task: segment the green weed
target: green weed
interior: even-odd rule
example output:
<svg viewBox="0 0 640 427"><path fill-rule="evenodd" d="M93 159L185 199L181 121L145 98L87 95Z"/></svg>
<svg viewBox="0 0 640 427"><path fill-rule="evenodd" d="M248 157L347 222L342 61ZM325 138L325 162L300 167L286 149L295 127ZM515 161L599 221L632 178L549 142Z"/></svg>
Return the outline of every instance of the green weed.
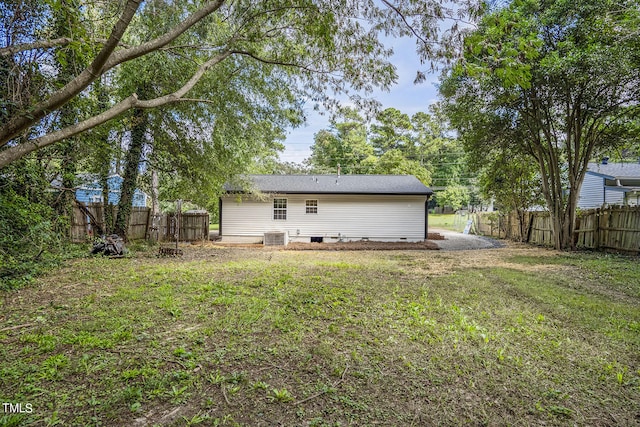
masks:
<svg viewBox="0 0 640 427"><path fill-rule="evenodd" d="M279 389L274 389L276 388L272 389L271 389L270 393L268 396L269 400L282 403L288 402L293 400L293 397L289 391L285 388Z"/></svg>

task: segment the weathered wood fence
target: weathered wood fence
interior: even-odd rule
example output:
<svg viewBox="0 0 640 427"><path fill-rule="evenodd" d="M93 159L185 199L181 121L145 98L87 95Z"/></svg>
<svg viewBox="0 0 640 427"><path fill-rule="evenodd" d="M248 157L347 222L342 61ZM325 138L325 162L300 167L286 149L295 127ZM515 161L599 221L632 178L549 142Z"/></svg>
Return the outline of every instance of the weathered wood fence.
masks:
<svg viewBox="0 0 640 427"><path fill-rule="evenodd" d="M640 253L640 206L623 206L581 211L577 219L574 242L578 248L600 250L613 250L634 253ZM478 213L472 214L475 231L479 234L521 241L541 245L554 246L554 239L551 220L549 212L525 212L522 226L515 212L509 214L493 213Z"/></svg>
<svg viewBox="0 0 640 427"><path fill-rule="evenodd" d="M175 241L177 236L179 241L188 241L207 240L209 237L209 213L180 213L179 215L173 214L165 214L153 216L151 225L148 231L148 239L156 241Z"/></svg>
<svg viewBox="0 0 640 427"><path fill-rule="evenodd" d="M208 239L209 231L209 213L182 213L177 217L173 214L166 214L155 216L151 215L151 208L133 207L130 218L128 230L128 240L135 240L151 239L158 241L175 241L177 223L180 224L178 235L180 241L195 241ZM83 242L94 237L98 237L97 233L105 228L105 209L110 210L111 217L115 218L118 208L112 205L105 206L101 203L90 203L88 204L76 204L71 220L70 237L73 242Z"/></svg>
<svg viewBox="0 0 640 427"><path fill-rule="evenodd" d="M633 207L613 207L605 209L597 209L584 212L578 219L576 230L577 239L576 242L577 247L593 249L607 249L640 253L640 206Z"/></svg>

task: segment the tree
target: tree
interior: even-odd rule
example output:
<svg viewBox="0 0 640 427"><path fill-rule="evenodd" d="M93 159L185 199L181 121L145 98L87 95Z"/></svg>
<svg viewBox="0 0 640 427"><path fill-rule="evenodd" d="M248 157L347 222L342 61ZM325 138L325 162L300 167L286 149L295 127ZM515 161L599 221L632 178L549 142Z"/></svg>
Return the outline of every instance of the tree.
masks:
<svg viewBox="0 0 640 427"><path fill-rule="evenodd" d="M541 191L540 179L537 166L527 157L520 155L516 156L505 152L494 155L490 162L481 167L479 175L479 185L480 191L485 199L489 200L493 199L500 210L507 212L516 212L521 238L526 238L526 226L525 219L527 211L536 206L540 206L544 201Z"/></svg>
<svg viewBox="0 0 640 427"><path fill-rule="evenodd" d="M431 185L438 187L444 187L450 185L457 185L468 186L473 184L472 174L468 169L464 151L459 139L454 137L446 117L437 103L429 107L429 113L421 112L416 113L411 117L413 145L415 152L411 158L417 161L431 173Z"/></svg>
<svg viewBox="0 0 640 427"><path fill-rule="evenodd" d="M470 192L468 188L460 185L455 184L449 186L444 190L435 194L439 205L444 206L451 206L455 210L461 209L464 206L468 205L471 200L471 196Z"/></svg>
<svg viewBox="0 0 640 427"><path fill-rule="evenodd" d="M185 2L175 2L175 19L166 23L158 22L159 31L153 38L140 40L132 44L123 42L124 35L137 25L140 12L153 6L153 2L142 4L141 0L128 0L122 4L113 2L97 3L77 9L84 21L94 23L95 32L82 32L82 38L62 37L53 30L50 20L55 3L33 1L39 12L25 30L22 38L0 47L0 56L5 64L28 52L41 52L42 56L24 60L14 73L23 74L30 69L39 69L36 74L43 75L47 72L39 67L43 60L54 62L59 59L50 54L49 48L56 46L88 46L87 61L88 65L59 88L48 88L37 98L12 98L11 111L0 126L0 168L30 153L96 127L132 109L147 109L194 100L190 95L192 90L208 72L226 61L255 61L274 65L274 72L287 79L291 88L299 88L306 95L330 104L327 92L343 93L353 90L366 92L375 86L387 88L395 81L395 68L385 60L391 52L378 40L379 33L418 36L423 45L419 50L425 59L432 58L437 54L430 44L440 39L438 21L451 12L437 1L404 0L395 4L383 0L382 5L372 0L349 1L277 0L258 2L243 0L228 3L222 0L204 2L199 8ZM115 70L123 64L153 53L183 57L189 62L197 52L198 56L190 73L176 80L173 86L155 98L145 99L132 92L117 100L105 110L59 129L49 127L60 108L79 96L102 76ZM113 28L105 32L95 16L107 17ZM2 5L3 13L17 9L21 2L7 2ZM207 43L192 44L188 41L206 34Z"/></svg>
<svg viewBox="0 0 640 427"><path fill-rule="evenodd" d="M448 114L468 150L481 159L497 143L513 154L523 153L537 165L546 204L552 217L556 249L566 249L572 246L577 199L588 163L594 156L607 151L628 140L634 122L640 113L640 42L633 35L640 24L640 8L637 0L612 3L601 0L582 0L577 2L517 0L486 14L477 28L466 37L464 56L451 70L443 81L441 91L448 102Z"/></svg>
<svg viewBox="0 0 640 427"><path fill-rule="evenodd" d="M371 125L371 142L376 151L376 154L381 155L385 154L388 150L401 150L405 155L412 156L415 152L411 136L412 124L409 116L394 108L387 108L376 115L376 123Z"/></svg>
<svg viewBox="0 0 640 427"><path fill-rule="evenodd" d="M429 171L417 161L413 160L407 159L400 150L394 149L386 152L381 156L371 166L371 173L398 175L413 175L426 185L429 185L431 181L431 175Z"/></svg>
<svg viewBox="0 0 640 427"><path fill-rule="evenodd" d="M343 108L330 119L330 129L323 129L314 135L314 143L311 147L312 155L307 161L316 170L321 172L336 173L339 164L344 174L357 173L369 173L365 160L374 155L374 149L368 142L368 134L367 125L363 117L354 108Z"/></svg>
<svg viewBox="0 0 640 427"><path fill-rule="evenodd" d="M394 117L402 117L403 128L406 133L402 138L404 142L398 145L383 142L383 125L378 125L375 131L373 125L369 130L363 116L351 108L341 109L340 115L332 118L330 129L323 129L315 135L314 142L311 148L312 155L307 161L314 170L323 173L336 173L339 164L342 173L349 174L396 174L403 175L412 174L428 186L431 180L431 173L421 163L408 157L404 150L408 147L411 141L409 133L411 126L408 116L395 109L386 109L377 116L389 125L384 127L388 130L388 135L397 135L391 123ZM384 150L377 150L373 145L377 143ZM390 148L395 146L399 148Z"/></svg>

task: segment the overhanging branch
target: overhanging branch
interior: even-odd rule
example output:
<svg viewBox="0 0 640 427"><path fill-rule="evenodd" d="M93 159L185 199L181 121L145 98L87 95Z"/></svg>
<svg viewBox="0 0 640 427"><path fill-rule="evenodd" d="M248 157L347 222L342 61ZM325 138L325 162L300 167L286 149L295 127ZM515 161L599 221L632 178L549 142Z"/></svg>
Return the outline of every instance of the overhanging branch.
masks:
<svg viewBox="0 0 640 427"><path fill-rule="evenodd" d="M101 70L112 54L137 11L141 0L128 0L123 12L103 48L89 66L85 69L75 78L59 90L53 93L48 99L37 104L30 109L28 114L16 116L0 129L0 146L4 145L41 119L48 113L57 109L68 102L102 74Z"/></svg>
<svg viewBox="0 0 640 427"><path fill-rule="evenodd" d="M115 48L120 44L120 39L128 27L142 0L128 0L125 9L104 46L92 63L75 78L61 89L53 93L48 99L33 106L28 113L15 117L0 129L0 146L3 146L43 118L47 114L59 108L68 102L106 71L118 65L157 50L167 45L204 18L218 9L223 4L224 0L218 0L206 4L168 32L155 39L137 46L128 48L114 53Z"/></svg>
<svg viewBox="0 0 640 427"><path fill-rule="evenodd" d="M30 43L26 43L17 45L0 48L0 56L8 56L16 54L20 52L37 49L46 49L59 46L63 46L68 44L72 42L72 38L68 38L60 38Z"/></svg>
<svg viewBox="0 0 640 427"><path fill-rule="evenodd" d="M232 50L230 54L236 54L240 55L247 56L258 61L266 64L275 65L286 67L293 67L301 69L307 71L311 73L320 74L331 74L330 71L317 70L309 67L309 66L301 64L271 59L261 57L253 53L248 51L238 50Z"/></svg>
<svg viewBox="0 0 640 427"><path fill-rule="evenodd" d="M135 93L126 98L102 113L83 121L60 130L26 142L7 148L0 152L0 168L5 166L32 152L96 127L108 121L133 108L150 109L173 103L186 101L183 97L191 90L209 69L230 56L230 52L224 52L212 58L200 66L189 80L180 88L173 93L149 100L139 100ZM200 103L204 100L196 100Z"/></svg>

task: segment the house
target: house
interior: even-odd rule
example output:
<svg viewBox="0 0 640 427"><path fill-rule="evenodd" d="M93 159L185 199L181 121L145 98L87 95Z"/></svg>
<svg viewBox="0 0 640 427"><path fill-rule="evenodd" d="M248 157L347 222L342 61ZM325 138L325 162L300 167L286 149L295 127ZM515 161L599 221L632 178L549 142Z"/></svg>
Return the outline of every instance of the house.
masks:
<svg viewBox="0 0 640 427"><path fill-rule="evenodd" d="M427 239L428 217L427 203L433 192L413 176L382 175L252 175L247 177L252 189L247 191L229 184L225 185L225 193L220 199L220 235L223 242L261 242L273 234L282 236L283 243L292 242L327 242L367 240L376 241L400 241L415 242Z"/></svg>
<svg viewBox="0 0 640 427"><path fill-rule="evenodd" d="M103 193L99 180L95 175L89 174L83 174L77 177L79 184L76 188L76 199L83 204L103 202ZM113 174L108 177L107 182L109 193L108 204L117 205L120 199L120 191L124 178L117 174ZM136 189L133 196L133 207L146 207L149 196L140 190Z"/></svg>
<svg viewBox="0 0 640 427"><path fill-rule="evenodd" d="M640 205L640 162L636 163L609 163L606 158L600 163L589 163L588 168L580 192L578 202L578 208L583 209L601 208L604 205Z"/></svg>

